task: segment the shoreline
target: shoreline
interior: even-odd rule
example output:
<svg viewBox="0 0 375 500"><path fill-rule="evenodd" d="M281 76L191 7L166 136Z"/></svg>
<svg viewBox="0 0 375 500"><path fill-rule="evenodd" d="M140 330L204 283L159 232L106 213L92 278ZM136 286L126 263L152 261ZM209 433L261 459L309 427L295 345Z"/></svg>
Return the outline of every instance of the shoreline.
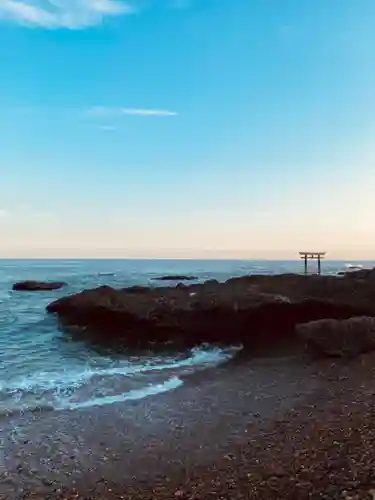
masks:
<svg viewBox="0 0 375 500"><path fill-rule="evenodd" d="M133 372L131 362L124 366L107 366L92 371L88 377L80 379L80 374L84 372L84 366L81 373L77 371L75 380L68 374L69 384L79 380L79 386L75 386L76 391L81 390L80 394L74 394L73 399L63 395L58 394L59 385L55 385L56 392L38 400L36 396L25 403L23 399L24 395L20 396L18 401L10 400L0 402L0 429L2 421L19 416L30 414L43 414L47 412L58 412L88 408L99 408L121 403L140 400L174 390L181 386L195 376L199 377L210 372L216 372L217 368L239 363L248 358L247 353L242 354L242 346L234 345L223 348L213 345L203 345L194 349L182 351L168 351L152 353L147 353L146 361L139 361ZM63 389L68 386L63 372L59 380ZM119 360L126 361L128 357L124 356ZM149 359L154 364L146 364ZM94 391L100 391L97 396ZM27 397L28 387L25 391ZM23 392L23 386L19 393Z"/></svg>
<svg viewBox="0 0 375 500"><path fill-rule="evenodd" d="M162 481L171 476L188 478L197 467L208 467L243 444L244 440L253 440L266 427L318 388L320 382L314 375L316 367L304 364L296 357L273 357L229 362L220 367L187 377L183 386L171 392L137 401L93 409L33 415L9 422L13 430L13 443L8 440L5 447L6 482L0 482L0 498L15 500L27 498L69 498L68 491L78 490L84 498L107 498L105 489L130 488Z"/></svg>

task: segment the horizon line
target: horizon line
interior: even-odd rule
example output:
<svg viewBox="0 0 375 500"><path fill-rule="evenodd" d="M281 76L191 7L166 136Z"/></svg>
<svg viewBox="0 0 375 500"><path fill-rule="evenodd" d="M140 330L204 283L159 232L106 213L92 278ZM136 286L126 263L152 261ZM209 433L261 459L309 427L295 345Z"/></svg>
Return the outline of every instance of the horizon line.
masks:
<svg viewBox="0 0 375 500"><path fill-rule="evenodd" d="M219 257L215 258L201 257L133 257L89 256L84 257L82 256L69 256L65 257L61 256L51 256L47 257L39 256L0 256L0 261L19 261L26 260L28 261L33 260L37 261L44 260L42 261L49 260L58 261L64 260L68 261L73 260L134 260L146 261L155 260L170 260L193 261L241 261L245 262L252 261L269 261L292 262L301 262L300 257L292 258L278 258L262 257L264 258L256 257ZM356 260L362 262L375 262L375 256L374 259L365 258L367 259L359 258L354 259L346 258L340 258L324 259L324 262L346 262L349 260Z"/></svg>

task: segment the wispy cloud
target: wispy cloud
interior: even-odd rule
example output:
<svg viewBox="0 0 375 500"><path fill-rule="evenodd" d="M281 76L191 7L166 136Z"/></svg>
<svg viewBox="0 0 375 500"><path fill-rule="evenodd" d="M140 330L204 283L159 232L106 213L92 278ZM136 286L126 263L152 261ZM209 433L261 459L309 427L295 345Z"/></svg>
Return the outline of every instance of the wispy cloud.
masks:
<svg viewBox="0 0 375 500"><path fill-rule="evenodd" d="M107 17L114 16L118 16L132 13L134 10L129 2L122 0L0 0L0 18L5 20L32 27L80 29L99 24Z"/></svg>
<svg viewBox="0 0 375 500"><path fill-rule="evenodd" d="M0 208L0 218L5 217L8 215L8 211L5 209Z"/></svg>
<svg viewBox="0 0 375 500"><path fill-rule="evenodd" d="M174 111L163 109L137 108L125 108L97 107L93 107L86 111L88 115L95 116L116 116L127 115L149 117L157 117L176 116L178 113Z"/></svg>
<svg viewBox="0 0 375 500"><path fill-rule="evenodd" d="M117 131L117 128L113 126L109 125L101 125L99 128L104 131L109 132L113 132Z"/></svg>

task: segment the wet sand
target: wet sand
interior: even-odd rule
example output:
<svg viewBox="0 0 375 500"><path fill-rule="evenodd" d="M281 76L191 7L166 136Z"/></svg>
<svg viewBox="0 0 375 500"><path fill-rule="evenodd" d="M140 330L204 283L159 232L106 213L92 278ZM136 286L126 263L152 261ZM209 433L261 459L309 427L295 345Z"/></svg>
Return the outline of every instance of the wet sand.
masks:
<svg viewBox="0 0 375 500"><path fill-rule="evenodd" d="M57 498L126 499L137 498L180 498L184 499L235 498L352 498L351 489L368 498L373 472L372 444L375 394L371 377L375 376L375 356L369 355L351 363L331 362L307 363L300 357L260 358L226 366L189 378L183 387L172 392L135 402L76 411L50 412L19 417L2 424L3 453L0 499Z"/></svg>

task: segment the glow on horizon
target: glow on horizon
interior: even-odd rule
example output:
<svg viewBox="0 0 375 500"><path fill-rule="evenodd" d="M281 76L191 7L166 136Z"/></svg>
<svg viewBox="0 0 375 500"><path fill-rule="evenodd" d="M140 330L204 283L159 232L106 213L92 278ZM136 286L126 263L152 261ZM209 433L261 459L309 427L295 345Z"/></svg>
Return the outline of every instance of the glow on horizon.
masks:
<svg viewBox="0 0 375 500"><path fill-rule="evenodd" d="M375 260L375 248L368 245L367 234L357 232L354 244L339 248L337 240L333 241L328 238L319 240L308 235L304 238L293 241L292 235L285 235L284 244L280 246L281 234L274 235L277 247L273 247L271 241L268 246L263 246L265 239L260 238L257 244L242 234L229 233L225 234L200 233L177 235L164 239L165 245L156 246L155 242L168 235L154 234L119 234L98 233L88 234L61 234L53 233L38 235L38 239L32 238L26 238L15 240L8 240L7 244L2 246L0 253L0 258L139 258L222 259L299 259L298 252L306 249L310 251L327 251L327 259L338 260ZM236 243L241 240L241 246ZM98 241L102 242L99 246Z"/></svg>

